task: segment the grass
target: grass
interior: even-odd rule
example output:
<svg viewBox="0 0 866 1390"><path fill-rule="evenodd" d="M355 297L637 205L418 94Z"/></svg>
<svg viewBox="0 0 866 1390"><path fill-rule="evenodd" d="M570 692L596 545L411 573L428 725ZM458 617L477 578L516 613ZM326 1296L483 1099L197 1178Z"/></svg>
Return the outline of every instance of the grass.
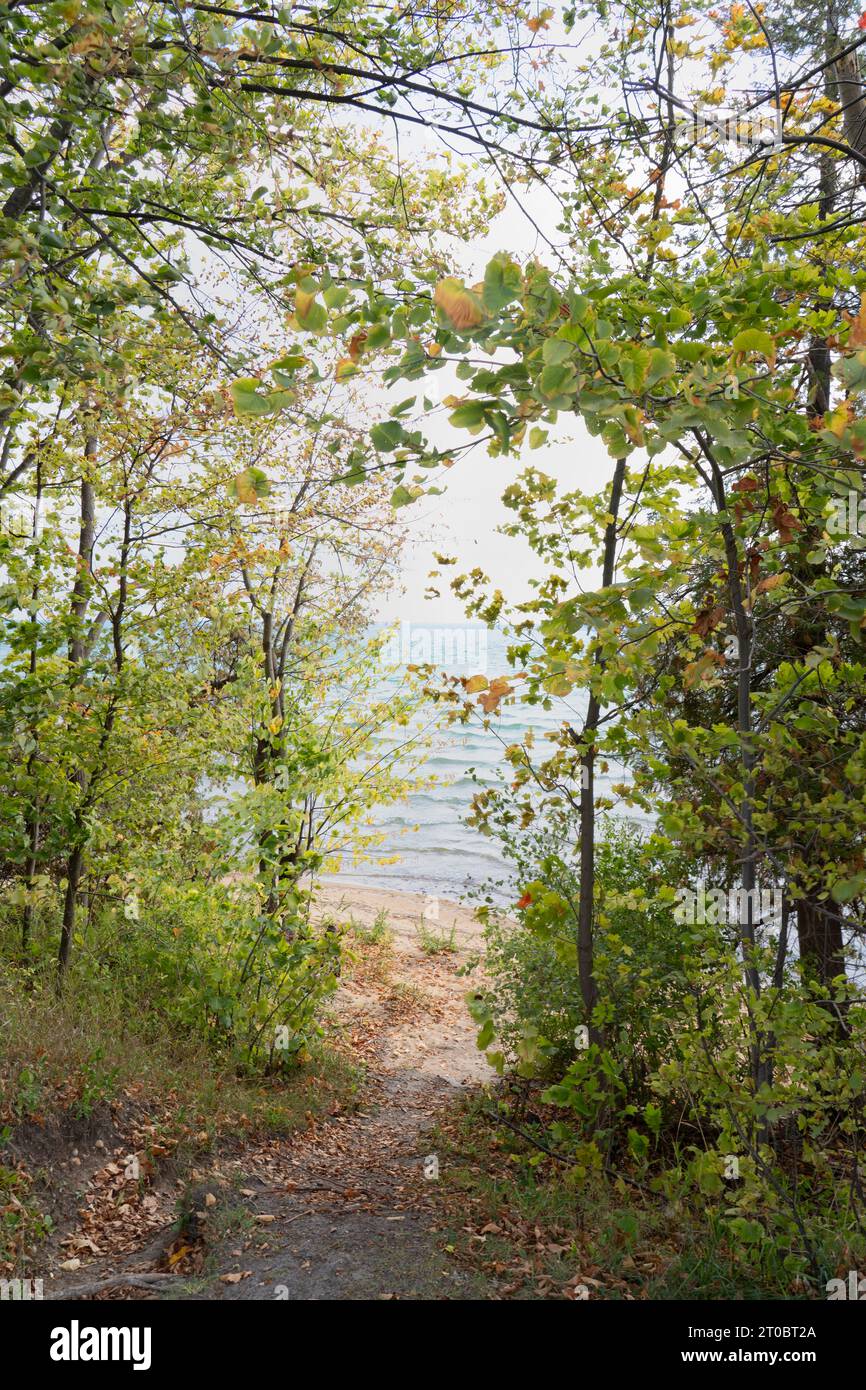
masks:
<svg viewBox="0 0 866 1390"><path fill-rule="evenodd" d="M437 931L429 926L422 916L416 928L420 947L425 954L433 956L443 954L456 953L458 949L456 942L456 932L453 925L449 931Z"/></svg>
<svg viewBox="0 0 866 1390"><path fill-rule="evenodd" d="M459 1209L462 1223L447 1236L457 1258L481 1273L495 1276L508 1299L572 1299L581 1284L590 1298L719 1301L772 1299L797 1300L824 1296L797 1279L783 1264L783 1255L769 1244L761 1251L734 1244L720 1212L698 1200L674 1202L595 1173L582 1178L575 1169L549 1160L534 1145L491 1121L488 1102L470 1101L437 1130L430 1146L440 1153L439 1195L444 1211Z"/></svg>
<svg viewBox="0 0 866 1390"><path fill-rule="evenodd" d="M326 1039L312 1044L302 1063L286 1075L244 1075L200 1039L173 1033L129 1004L121 989L99 991L96 1001L70 987L59 1000L51 989L25 988L12 971L0 981L0 1193L0 1263L20 1263L51 1230L41 1208L39 1172L66 1161L85 1126L107 1126L123 1140L127 1128L146 1122L156 1163L166 1154L181 1173L200 1154L226 1141L263 1135L287 1135L307 1127L313 1117L352 1107L361 1089L361 1070Z"/></svg>
<svg viewBox="0 0 866 1390"><path fill-rule="evenodd" d="M362 984L366 982L371 983L385 984L389 981L393 965L394 939L386 911L382 909L377 914L372 924L367 925L352 917L348 919L353 948L344 953L344 963L348 968L353 979Z"/></svg>
<svg viewBox="0 0 866 1390"><path fill-rule="evenodd" d="M327 1045L312 1046L304 1064L288 1075L260 1076L241 1075L212 1052L204 1039L161 1033L139 1019L120 996L100 995L98 1009L68 992L60 1001L49 991L24 996L9 982L0 988L0 1028L5 1040L0 1064L0 1123L10 1124L60 1106L79 1118L86 1118L102 1103L115 1101L133 1087L137 1094L173 1097L178 1125L229 1131L235 1124L246 1132L258 1128L287 1132L301 1125L318 1101L329 1108L336 1098L349 1098L358 1085L358 1075L350 1063Z"/></svg>
<svg viewBox="0 0 866 1390"><path fill-rule="evenodd" d="M355 939L361 944L368 945L387 946L392 943L393 937L386 909L380 909L371 925L367 926L353 917L349 919L350 929Z"/></svg>
<svg viewBox="0 0 866 1390"><path fill-rule="evenodd" d="M31 1194L32 1178L17 1167L12 1168L0 1163L0 1266L15 1266L20 1256L51 1234L52 1224L51 1217L43 1213Z"/></svg>
<svg viewBox="0 0 866 1390"><path fill-rule="evenodd" d="M413 981L397 980L391 985L388 997L397 1004L413 1011L418 1011L429 1006L431 1002L431 996Z"/></svg>

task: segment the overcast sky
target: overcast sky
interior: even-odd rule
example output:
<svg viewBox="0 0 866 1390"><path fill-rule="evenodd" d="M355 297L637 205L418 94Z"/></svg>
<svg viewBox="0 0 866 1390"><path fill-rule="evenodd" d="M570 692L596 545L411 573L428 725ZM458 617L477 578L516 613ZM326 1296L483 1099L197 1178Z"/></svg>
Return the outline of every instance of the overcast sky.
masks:
<svg viewBox="0 0 866 1390"><path fill-rule="evenodd" d="M550 442L541 449L524 448L521 458L489 458L484 445L473 455L459 459L436 483L445 487L444 496L423 497L402 512L410 528L410 540L403 562L403 595L391 594L380 603L380 621L404 620L430 626L466 621L463 607L448 588L450 576L478 566L489 574L493 585L502 589L508 599L518 601L529 595L529 578L540 571L525 540L498 535L497 527L514 517L501 503L501 493L529 464L561 481L564 487L595 491L612 475L613 463L601 441L590 436L577 418L569 415L550 430ZM513 203L496 218L487 237L464 249L461 265L468 283L482 278L486 263L496 252L504 249L521 261L534 254L549 262L551 256L529 220ZM555 236L556 212L540 195L522 191L521 198L534 223ZM425 599L429 571L437 567L433 553L435 549L457 557L458 565L443 572L439 598ZM468 439L466 431L453 430L447 423L447 408L424 426L437 444ZM466 389L444 371L428 378L427 393L433 381L437 396ZM395 391L395 401L406 395L406 385ZM587 583L591 583L594 571L586 571Z"/></svg>

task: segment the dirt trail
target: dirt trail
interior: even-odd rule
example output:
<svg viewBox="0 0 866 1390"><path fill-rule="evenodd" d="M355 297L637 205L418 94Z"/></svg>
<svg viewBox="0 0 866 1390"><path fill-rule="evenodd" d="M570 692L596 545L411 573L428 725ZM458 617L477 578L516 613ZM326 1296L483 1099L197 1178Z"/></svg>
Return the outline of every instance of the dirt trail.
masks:
<svg viewBox="0 0 866 1390"><path fill-rule="evenodd" d="M428 1136L438 1110L464 1088L490 1079L489 1069L474 1043L475 1030L463 999L472 982L457 972L480 947L479 926L467 911L439 900L438 919L427 924L438 936L453 934L456 950L434 954L423 951L419 937L420 898L378 890L326 888L322 905L344 921L347 906L362 932L369 933L380 910L386 911L391 948L358 946L358 960L336 997L336 1013L341 1031L367 1062L369 1078L358 1113L325 1122L304 1136L272 1143L219 1168L221 1175L237 1184L257 1227L253 1236L228 1238L217 1275L191 1296L227 1299L293 1299L486 1298L492 1293L448 1258L437 1239L433 1192L437 1159Z"/></svg>

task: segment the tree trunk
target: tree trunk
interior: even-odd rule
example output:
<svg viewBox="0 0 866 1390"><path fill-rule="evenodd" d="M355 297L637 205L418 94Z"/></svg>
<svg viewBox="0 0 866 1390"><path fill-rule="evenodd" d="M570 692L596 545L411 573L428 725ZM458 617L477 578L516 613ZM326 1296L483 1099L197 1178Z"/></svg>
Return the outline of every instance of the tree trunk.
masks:
<svg viewBox="0 0 866 1390"><path fill-rule="evenodd" d="M80 531L76 574L71 596L70 611L73 621L69 644L70 684L75 685L78 669L84 661L87 648L84 625L89 599L96 528L96 509L95 490L88 474L88 463L96 456L97 440L94 432L88 432L85 444L85 468L81 479L80 502ZM67 858L67 886L65 894L58 961L57 990L61 992L70 957L78 890L81 878L83 859L81 805L87 791L87 773L81 768L73 778L79 789L79 805L75 820L73 843Z"/></svg>
<svg viewBox="0 0 866 1390"><path fill-rule="evenodd" d="M78 889L80 885L83 854L81 845L76 843L67 860L67 885L65 894L58 965L57 992L61 992L70 960L72 937L74 929Z"/></svg>
<svg viewBox="0 0 866 1390"><path fill-rule="evenodd" d="M822 985L829 987L834 979L846 973L841 921L839 915L822 902L806 897L797 901L797 925L800 960L807 974Z"/></svg>
<svg viewBox="0 0 866 1390"><path fill-rule="evenodd" d="M40 829L40 821L38 809L35 805L28 817L28 830L29 850L26 863L25 878L28 891L28 897L24 909L21 928L21 940L22 952L26 953L30 940L34 913L32 900L33 884L38 862L38 849Z"/></svg>
<svg viewBox="0 0 866 1390"><path fill-rule="evenodd" d="M744 567L747 590L745 596L740 575L740 554L736 535L729 519L721 522L729 595L736 630L737 672L737 727L740 738L740 753L744 791L740 820L744 835L740 863L740 882L742 891L738 925L745 981L755 998L761 995L761 981L756 955L755 891L758 844L754 826L755 764L751 707L752 662L754 634L751 613L747 608L748 588L748 571ZM755 1091L768 1082L771 1074L771 1062L765 1047L766 1040L756 1026L750 1010L750 1068ZM724 477L705 440L701 440L702 449L712 469L711 489L719 515L728 516Z"/></svg>
<svg viewBox="0 0 866 1390"><path fill-rule="evenodd" d="M597 1002L597 987L594 971L594 929L595 843L596 823L594 793L595 742L601 707L599 696L591 690L583 730L578 741L581 745L580 842L580 881L577 940L578 971L582 1002L589 1027L591 1041L600 1042L602 1037L592 1023L592 1015ZM626 458L617 459L611 488L608 512L611 518L605 529L602 584L606 588L612 584L615 566L618 516L626 467ZM604 659L596 652L596 662L599 674L603 674L606 664Z"/></svg>

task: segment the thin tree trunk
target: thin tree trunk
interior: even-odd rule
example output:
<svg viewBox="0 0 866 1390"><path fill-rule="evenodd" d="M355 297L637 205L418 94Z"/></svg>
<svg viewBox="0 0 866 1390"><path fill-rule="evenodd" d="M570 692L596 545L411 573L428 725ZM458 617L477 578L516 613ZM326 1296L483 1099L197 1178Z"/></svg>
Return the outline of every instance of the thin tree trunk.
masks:
<svg viewBox="0 0 866 1390"><path fill-rule="evenodd" d="M72 939L74 930L76 909L83 859L82 845L79 843L74 846L67 860L66 871L67 884L65 893L58 964L57 993L61 993L70 958Z"/></svg>
<svg viewBox="0 0 866 1390"><path fill-rule="evenodd" d="M26 953L31 937L34 913L32 896L37 865L40 830L40 814L38 793L31 796L28 788L29 802L26 823L28 842L28 854L25 871L27 897L22 918L21 937L22 952ZM38 628L35 621L40 589L38 552L33 556L36 575L31 592L31 617L34 621L34 630L30 648L28 670L31 678L35 676L38 664ZM33 534L34 543L38 542L39 536L42 487L41 458L37 456L36 488L34 505ZM38 728L35 717L30 730L35 745L28 756L27 769L28 779L32 778L36 764L38 749L37 734Z"/></svg>
<svg viewBox="0 0 866 1390"><path fill-rule="evenodd" d="M70 611L73 621L69 644L70 684L74 685L80 667L84 661L87 647L84 626L89 598L96 524L95 488L89 477L89 462L96 456L97 442L95 434L89 431L85 444L85 466L80 488L80 528L76 575L71 596ZM82 837L84 833L82 803L87 791L87 774L82 767L74 775L80 798L73 830L73 842L67 857L66 870L67 885L65 894L58 961L57 989L60 994L69 964L78 892L82 874L83 858Z"/></svg>
<svg viewBox="0 0 866 1390"><path fill-rule="evenodd" d="M591 690L582 733L577 741L581 747L580 840L580 885L578 911L577 947L579 981L583 1005L592 1041L601 1042L600 1032L592 1025L592 1015L597 1002L597 988L594 969L594 912L596 820L594 794L595 741L600 717L601 703L597 693ZM626 468L626 458L617 459L611 487L608 512L611 518L605 529L602 584L605 588L612 585L615 565L618 517ZM607 662L596 652L596 663L599 674L603 674Z"/></svg>
<svg viewBox="0 0 866 1390"><path fill-rule="evenodd" d="M35 875L38 863L38 850L40 830L40 818L38 808L35 804L28 815L28 839L29 847L25 870L25 878L28 894L23 913L21 928L21 940L22 952L26 953L31 937L34 914L32 896Z"/></svg>
<svg viewBox="0 0 866 1390"><path fill-rule="evenodd" d="M744 792L739 819L745 833L741 854L740 882L742 891L738 914L738 928L745 980L755 998L761 995L760 973L756 957L755 891L758 842L754 827L755 778L754 774L755 756L752 732L751 694L753 641L753 626L740 578L740 554L733 526L727 518L720 523L725 555L729 596L735 624L737 641L737 726L740 739L740 754ZM771 1065L764 1047L765 1040L756 1027L750 1011L750 1069L755 1090L767 1083L771 1074ZM727 503L723 476L707 442L699 436L700 444L712 470L711 489L719 515L727 517Z"/></svg>

